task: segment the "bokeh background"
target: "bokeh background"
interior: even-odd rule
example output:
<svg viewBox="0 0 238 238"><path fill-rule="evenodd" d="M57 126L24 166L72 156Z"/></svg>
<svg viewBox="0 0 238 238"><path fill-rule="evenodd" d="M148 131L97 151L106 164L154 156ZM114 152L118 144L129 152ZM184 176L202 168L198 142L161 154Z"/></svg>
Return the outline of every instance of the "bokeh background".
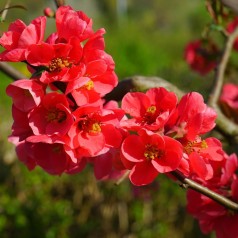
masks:
<svg viewBox="0 0 238 238"><path fill-rule="evenodd" d="M196 220L186 213L186 192L175 183L162 175L153 184L143 187L134 187L126 180L117 187L113 181L95 181L92 168L88 166L81 174L74 175L50 176L39 168L30 172L17 160L13 146L6 141L11 129L11 100L5 94L6 86L13 81L0 71L0 238L79 238L84 237L93 238L97 237L114 238L191 238L214 237L214 234L208 235L202 235ZM107 32L105 36L106 44L106 51L112 55L116 64L116 72L120 80L133 75L159 76L173 83L185 91L199 91L206 99L206 94L211 85L212 75L202 77L191 71L183 59L184 46L190 41L200 37L205 25L211 21L205 9L204 1L198 0L95 0L69 0L66 2L78 10L82 10L94 20L94 29L105 27ZM33 18L43 14L43 9L48 6L54 7L53 0L11 0L12 5L24 5L28 10L18 9L9 10L6 20L0 23L0 34L7 29L10 22L20 18L28 24ZM48 32L54 28L54 20L48 19ZM20 64L13 65L27 75L24 65ZM0 0L0 10L4 7L6 0Z"/></svg>

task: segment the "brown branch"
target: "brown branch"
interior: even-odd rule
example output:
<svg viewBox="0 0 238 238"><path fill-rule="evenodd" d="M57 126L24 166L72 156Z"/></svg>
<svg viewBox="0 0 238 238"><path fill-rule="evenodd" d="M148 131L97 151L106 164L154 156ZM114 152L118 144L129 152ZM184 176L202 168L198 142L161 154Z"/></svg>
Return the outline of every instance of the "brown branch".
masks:
<svg viewBox="0 0 238 238"><path fill-rule="evenodd" d="M122 176L122 177L119 178L118 181L115 182L115 185L120 185L124 180L128 178L130 171L129 170L125 172Z"/></svg>
<svg viewBox="0 0 238 238"><path fill-rule="evenodd" d="M175 92L178 97L181 98L184 93L183 91L179 89L174 85L163 79L159 77L153 77L137 76L133 76L128 78L127 78L119 82L118 86L110 93L105 96L106 101L113 100L120 101L126 93L133 91L144 91L154 87L163 87L170 91L171 91Z"/></svg>
<svg viewBox="0 0 238 238"><path fill-rule="evenodd" d="M4 9L6 9L2 11L1 19L3 22L6 18L8 11L8 7L10 6L11 0L8 0L6 3Z"/></svg>
<svg viewBox="0 0 238 238"><path fill-rule="evenodd" d="M21 79L25 79L28 78L16 69L8 64L4 62L0 62L0 71L1 71L7 75L15 81Z"/></svg>
<svg viewBox="0 0 238 238"><path fill-rule="evenodd" d="M236 212L238 212L238 204L234 202L207 188L197 183L192 180L185 177L180 171L177 170L175 171L170 172L170 173L181 182L182 187L187 189L191 189L204 195L210 198L226 208Z"/></svg>
<svg viewBox="0 0 238 238"><path fill-rule="evenodd" d="M65 0L54 0L54 4L55 3L57 8L61 7L59 6L64 6L65 4Z"/></svg>

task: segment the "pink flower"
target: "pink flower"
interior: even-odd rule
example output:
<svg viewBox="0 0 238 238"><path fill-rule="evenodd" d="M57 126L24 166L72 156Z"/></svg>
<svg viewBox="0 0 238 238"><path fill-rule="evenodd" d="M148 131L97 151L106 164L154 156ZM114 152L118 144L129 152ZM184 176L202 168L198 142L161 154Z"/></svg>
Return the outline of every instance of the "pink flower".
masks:
<svg viewBox="0 0 238 238"><path fill-rule="evenodd" d="M20 20L16 20L14 23L10 24L8 31L1 36L0 40L0 44L5 50L0 55L0 60L3 61L7 61L16 62L25 60L25 53L28 47L34 44L38 44L42 42L43 41L46 22L46 17L39 17L35 19L27 26Z"/></svg>
<svg viewBox="0 0 238 238"><path fill-rule="evenodd" d="M176 107L177 102L177 98L175 94L166 90L167 89L160 87L162 88L153 88L147 91L145 94L140 92L130 93L126 94L122 100L122 109L133 118L123 122L123 126L128 129L137 130L143 128L154 131L162 130L165 124L169 118L170 114Z"/></svg>
<svg viewBox="0 0 238 238"><path fill-rule="evenodd" d="M220 102L221 107L225 115L230 118L237 123L238 123L238 86L234 84L228 83L223 86L223 87L221 95L219 100Z"/></svg>
<svg viewBox="0 0 238 238"><path fill-rule="evenodd" d="M183 151L182 146L179 142L169 137L156 134L147 131L141 130L138 135L130 135L123 141L121 149L121 153L122 161L124 165L127 169L131 170L129 177L132 183L138 186L145 185L150 183L156 178L159 173L166 173L177 169L179 165L182 158Z"/></svg>
<svg viewBox="0 0 238 238"><path fill-rule="evenodd" d="M184 55L186 61L191 68L192 69L202 75L204 75L208 73L215 68L217 63L216 60L218 54L218 50L215 44L210 42L205 42L207 43L203 45L202 41L201 40L197 40L187 44Z"/></svg>

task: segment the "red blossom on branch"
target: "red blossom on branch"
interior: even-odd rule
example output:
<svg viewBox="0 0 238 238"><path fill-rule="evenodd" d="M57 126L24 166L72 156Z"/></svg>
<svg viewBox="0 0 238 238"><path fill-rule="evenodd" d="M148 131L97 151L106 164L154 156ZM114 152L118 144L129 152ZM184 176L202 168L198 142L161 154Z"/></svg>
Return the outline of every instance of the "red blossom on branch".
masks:
<svg viewBox="0 0 238 238"><path fill-rule="evenodd" d="M186 49L185 47L184 57L186 61L191 68L193 70L201 74L201 75L205 75L212 71L216 66L217 64L217 57L219 53L219 51L217 47L214 43L210 42L203 43L201 40L196 40L187 44Z"/></svg>

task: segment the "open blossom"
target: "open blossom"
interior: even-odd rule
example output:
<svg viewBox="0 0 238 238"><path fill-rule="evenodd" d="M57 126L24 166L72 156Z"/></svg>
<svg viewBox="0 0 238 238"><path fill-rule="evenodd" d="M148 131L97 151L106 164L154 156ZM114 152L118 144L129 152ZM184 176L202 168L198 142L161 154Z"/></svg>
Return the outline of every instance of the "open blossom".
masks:
<svg viewBox="0 0 238 238"><path fill-rule="evenodd" d="M72 80L77 77L80 71L76 66L78 66L80 62L82 55L82 47L78 39L73 38L66 44L61 43L59 44L52 44L44 43L36 45L32 45L26 52L26 59L29 64L34 66L45 67L45 70L40 77L40 81L46 84L51 83L55 81L61 81L65 82Z"/></svg>
<svg viewBox="0 0 238 238"><path fill-rule="evenodd" d="M26 164L29 169L33 169L37 165L43 169L50 174L55 175L59 175L63 173L70 173L80 172L84 168L86 164L86 160L84 158L76 156L76 153L69 147L60 139L56 137L49 137L45 135L41 135L35 136L28 137L26 141L21 142L16 148L16 150L19 160Z"/></svg>
<svg viewBox="0 0 238 238"><path fill-rule="evenodd" d="M45 89L42 84L34 80L22 79L16 81L7 86L6 92L8 96L12 97L13 103L15 107L24 112L28 112L35 107L39 105L45 93Z"/></svg>
<svg viewBox="0 0 238 238"><path fill-rule="evenodd" d="M100 29L87 41L83 48L83 53L80 66L80 74L75 80L71 80L68 84L66 90L66 94L71 93L76 102L78 106L84 105L87 103L94 103L106 94L110 92L118 83L117 77L114 71L115 64L111 56L107 54L104 50L104 42L102 34L104 34L104 30Z"/></svg>
<svg viewBox="0 0 238 238"><path fill-rule="evenodd" d="M46 17L39 17L35 19L27 26L20 20L17 20L11 24L10 25L8 31L4 33L0 39L0 44L5 50L1 53L0 54L0 61L5 61L16 62L25 60L25 53L28 47L32 45L41 43L43 41L45 28L46 24Z"/></svg>
<svg viewBox="0 0 238 238"><path fill-rule="evenodd" d="M235 122L238 123L238 86L234 84L230 83L228 83L223 86L223 87L221 95L219 99L219 102L221 106L222 110L227 117L231 119Z"/></svg>
<svg viewBox="0 0 238 238"><path fill-rule="evenodd" d="M56 26L58 34L59 40L60 41L67 41L72 37L76 37L81 41L83 41L88 38L93 34L92 23L92 19L86 16L86 14L81 11L75 11L69 6L62 6L57 10L56 15Z"/></svg>
<svg viewBox="0 0 238 238"><path fill-rule="evenodd" d="M122 137L122 133L119 127L119 123L124 115L122 110L120 114L117 109L116 111L112 110L104 109L99 106L86 105L79 108L72 113L76 119L74 123L71 127L68 133L70 140L69 145L70 143L71 147L76 149L80 155L89 156L96 156L105 153L105 149L113 148L117 148L121 145Z"/></svg>
<svg viewBox="0 0 238 238"><path fill-rule="evenodd" d="M216 62L218 51L217 47L214 43L210 42L205 42L207 43L203 45L202 41L200 40L194 40L196 41L189 42L186 47L185 50L184 57L189 66L195 71L201 74L202 75L204 75L208 73L213 70L216 66L217 62Z"/></svg>
<svg viewBox="0 0 238 238"><path fill-rule="evenodd" d="M177 169L179 165L182 158L183 151L182 146L179 142L169 137L142 130L141 130L138 135L130 135L123 141L121 149L121 158L124 165L127 169L131 170L129 177L133 184L139 186L148 184L152 182L156 178L159 173L166 173Z"/></svg>
<svg viewBox="0 0 238 238"><path fill-rule="evenodd" d="M197 135L201 135L206 133L210 131L214 128L215 124L215 120L217 115L215 111L211 108L206 105L203 98L200 94L195 92L191 92L183 96L180 101L177 107L173 112L165 126L166 128L165 133L169 135L175 136L177 138L185 138L188 140L192 141L196 139Z"/></svg>
<svg viewBox="0 0 238 238"><path fill-rule="evenodd" d="M175 109L177 103L177 99L176 95L172 92L168 92L166 89L161 87L162 88L153 88L147 91L145 94L140 92L130 93L126 94L122 100L122 109L133 118L123 122L123 126L128 129L137 130L143 128L154 131L162 130L170 115L173 109Z"/></svg>
<svg viewBox="0 0 238 238"><path fill-rule="evenodd" d="M28 115L29 119L29 124L32 130L35 135L54 135L64 136L69 130L74 121L74 119L70 109L69 108L69 104L67 99L65 95L55 92L51 92L44 96L40 105L34 108Z"/></svg>
<svg viewBox="0 0 238 238"><path fill-rule="evenodd" d="M193 141L187 141L179 140L183 145L184 150L183 161L180 165L178 169L182 172L187 176L193 178L194 176L203 180L207 180L212 179L215 173L214 169L212 165L213 161L218 162L222 161L224 158L224 152L222 148L221 142L217 139L212 137L202 140L199 136Z"/></svg>

